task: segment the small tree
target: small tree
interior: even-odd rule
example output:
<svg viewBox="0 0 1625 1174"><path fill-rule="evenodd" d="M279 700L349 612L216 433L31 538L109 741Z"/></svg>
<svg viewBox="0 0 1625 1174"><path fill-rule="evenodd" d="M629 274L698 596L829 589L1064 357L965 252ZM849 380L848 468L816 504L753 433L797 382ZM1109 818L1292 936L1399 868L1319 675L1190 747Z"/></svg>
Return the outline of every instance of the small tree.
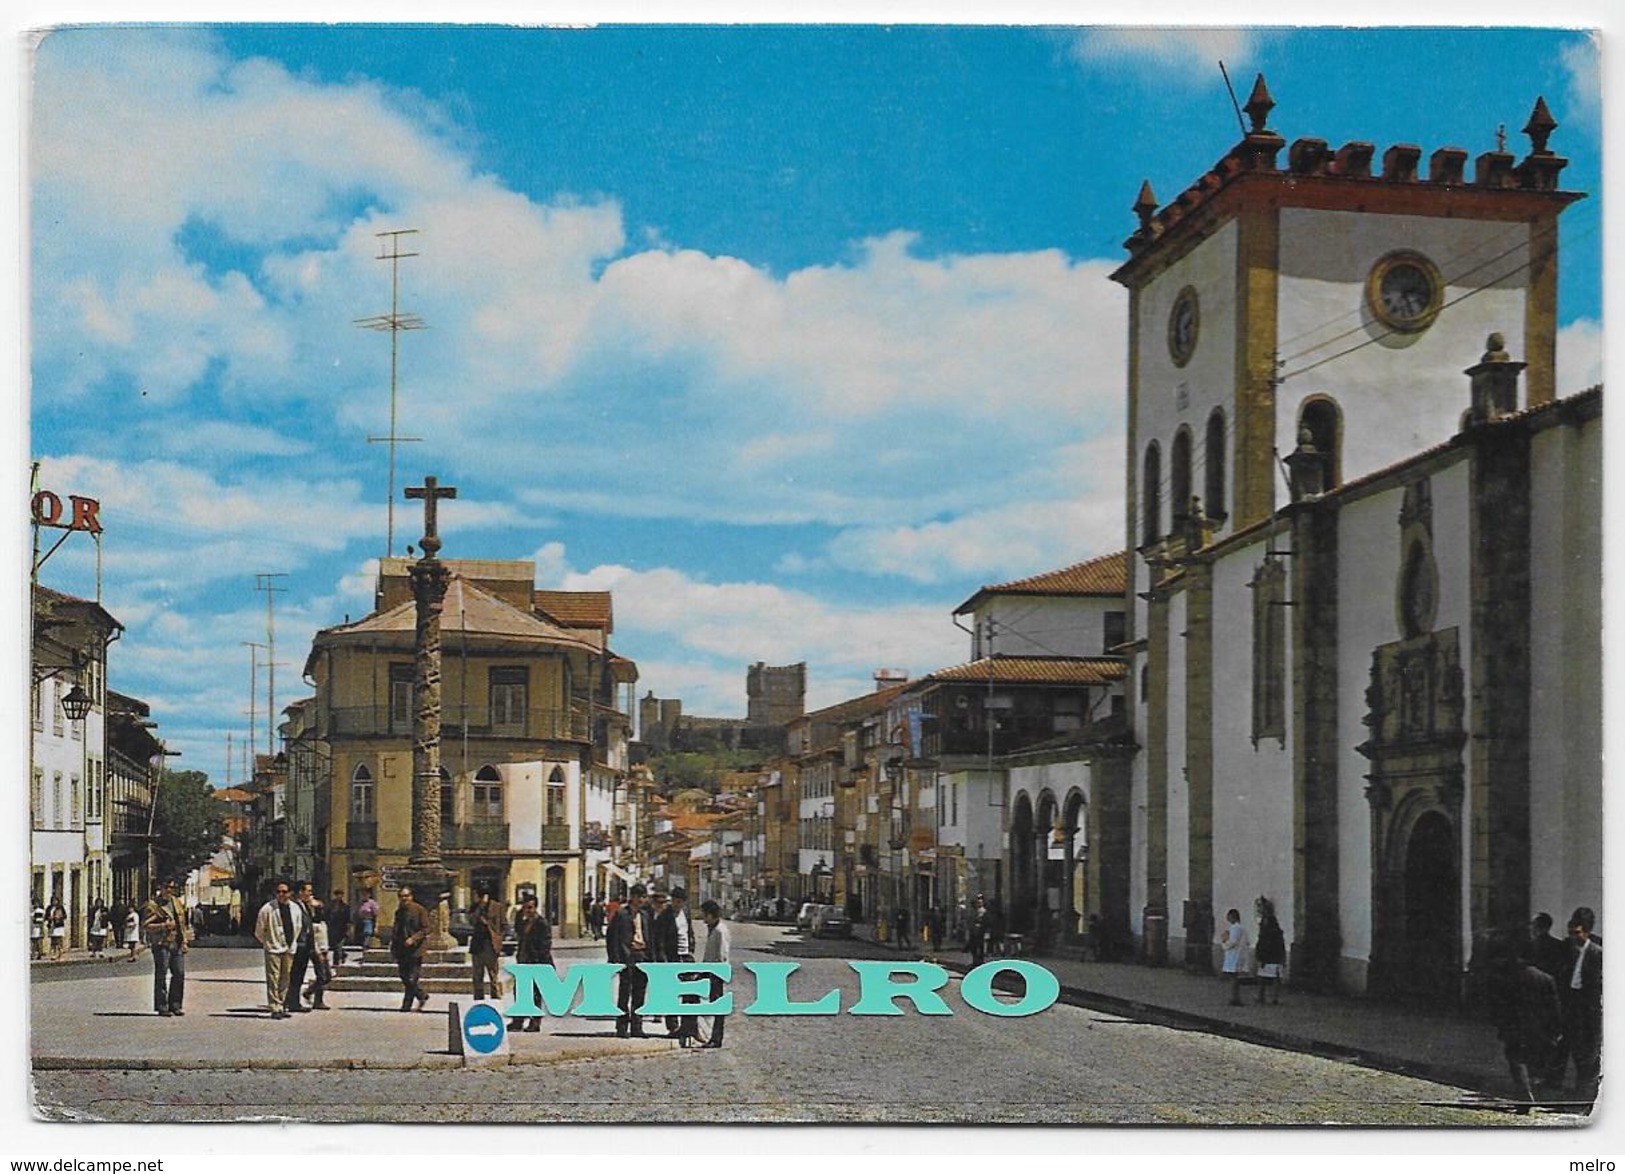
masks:
<svg viewBox="0 0 1625 1174"><path fill-rule="evenodd" d="M225 833L225 822L213 797L213 790L204 771L173 771L164 769L159 784L154 821L154 842L155 879L183 876L209 860L220 847Z"/></svg>

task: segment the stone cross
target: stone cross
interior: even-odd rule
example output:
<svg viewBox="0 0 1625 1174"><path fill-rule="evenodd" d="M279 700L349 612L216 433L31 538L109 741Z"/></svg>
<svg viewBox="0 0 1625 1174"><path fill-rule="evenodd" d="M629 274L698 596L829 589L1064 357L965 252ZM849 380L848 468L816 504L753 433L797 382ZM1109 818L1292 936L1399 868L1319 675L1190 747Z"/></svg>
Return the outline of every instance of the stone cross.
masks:
<svg viewBox="0 0 1625 1174"><path fill-rule="evenodd" d="M453 499L457 497L457 489L451 486L439 487L435 476L426 476L424 486L406 488L404 492L407 499L419 499L424 500L425 532L420 545L426 556L434 558L442 544L437 532L437 508L438 498Z"/></svg>

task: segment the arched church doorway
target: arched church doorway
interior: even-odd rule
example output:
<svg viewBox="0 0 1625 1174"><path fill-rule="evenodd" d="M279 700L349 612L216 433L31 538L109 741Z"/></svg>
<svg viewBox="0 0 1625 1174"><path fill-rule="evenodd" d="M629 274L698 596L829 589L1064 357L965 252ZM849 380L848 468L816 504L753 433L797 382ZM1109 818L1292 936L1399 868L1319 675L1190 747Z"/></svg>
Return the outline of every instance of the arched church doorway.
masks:
<svg viewBox="0 0 1625 1174"><path fill-rule="evenodd" d="M1406 994L1432 1002L1453 1002L1459 995L1459 884L1455 837L1448 819L1436 810L1419 816L1411 830L1405 847L1403 893L1404 968L1400 980Z"/></svg>

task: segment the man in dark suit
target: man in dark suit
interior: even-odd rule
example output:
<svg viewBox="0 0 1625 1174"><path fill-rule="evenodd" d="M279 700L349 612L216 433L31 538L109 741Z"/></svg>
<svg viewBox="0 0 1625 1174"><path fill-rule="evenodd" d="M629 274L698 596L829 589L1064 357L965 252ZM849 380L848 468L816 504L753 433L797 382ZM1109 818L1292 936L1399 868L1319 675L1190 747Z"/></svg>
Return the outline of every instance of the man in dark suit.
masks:
<svg viewBox="0 0 1625 1174"><path fill-rule="evenodd" d="M679 885L671 890L669 907L657 910L654 922L655 948L655 961L668 962L694 962L694 932L692 919L686 907L686 890ZM684 1028L694 1017L667 1016L665 1021L668 1035L678 1038L686 1048L689 1044L689 1038L693 1033Z"/></svg>
<svg viewBox="0 0 1625 1174"><path fill-rule="evenodd" d="M1523 956L1527 962L1551 976L1556 981L1565 976L1570 957L1568 943L1549 932L1553 924L1553 919L1548 913L1538 912L1531 921L1529 941Z"/></svg>
<svg viewBox="0 0 1625 1174"><path fill-rule="evenodd" d="M404 989L401 1011L410 1011L415 1001L418 1011L425 1009L430 997L420 989L420 979L426 942L429 931L429 918L427 910L415 901L413 890L404 884L399 890L399 899L390 944Z"/></svg>
<svg viewBox="0 0 1625 1174"><path fill-rule="evenodd" d="M1595 918L1592 908L1582 906L1575 909L1569 920L1569 957L1565 973L1558 977L1557 984L1563 1011L1564 1044L1576 1070L1577 1096L1587 1112L1597 1096L1602 1038L1602 946L1591 936Z"/></svg>
<svg viewBox="0 0 1625 1174"><path fill-rule="evenodd" d="M608 931L606 947L609 961L623 966L618 1002L621 1013L617 1021L616 1032L618 1036L642 1038L644 1034L640 1020L634 1010L643 1003L648 979L640 964L653 960L654 930L652 913L645 903L647 889L640 883L630 889L628 901L617 913Z"/></svg>
<svg viewBox="0 0 1625 1174"><path fill-rule="evenodd" d="M314 900L313 886L307 881L296 882L294 899L301 907L304 918L300 929L290 982L287 1010L291 1012L307 1012L312 1009L302 1002L305 978L311 962L313 948Z"/></svg>
<svg viewBox="0 0 1625 1174"><path fill-rule="evenodd" d="M527 892L515 920L516 950L516 961L522 964L542 964L552 966L554 962L551 952L551 925L539 911L535 894ZM540 1032L540 1017L511 1018L507 1029L514 1031Z"/></svg>

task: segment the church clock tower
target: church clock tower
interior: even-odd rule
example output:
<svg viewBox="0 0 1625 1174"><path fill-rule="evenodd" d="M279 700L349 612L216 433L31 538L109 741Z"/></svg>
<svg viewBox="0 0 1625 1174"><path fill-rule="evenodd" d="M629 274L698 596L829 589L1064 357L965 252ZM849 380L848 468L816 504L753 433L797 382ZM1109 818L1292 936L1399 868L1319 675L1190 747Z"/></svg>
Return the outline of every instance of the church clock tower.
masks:
<svg viewBox="0 0 1625 1174"><path fill-rule="evenodd" d="M1173 202L1161 208L1147 183L1134 204L1140 227L1125 243L1131 257L1113 275L1130 293L1128 524L1130 546L1164 554L1243 528L1268 517L1285 498L1280 462L1307 432L1325 462L1327 488L1385 467L1452 436L1460 426L1459 357L1479 350L1488 333L1500 331L1511 351L1526 359L1529 404L1554 398L1558 216L1579 194L1558 190L1558 176L1568 162L1546 148L1556 120L1538 99L1523 131L1532 146L1521 162L1505 149L1504 134L1469 166L1466 150L1441 146L1426 157L1414 146L1353 142L1332 149L1324 139L1301 138L1290 145L1268 125L1274 102L1260 74L1244 109L1252 125L1240 142Z"/></svg>

